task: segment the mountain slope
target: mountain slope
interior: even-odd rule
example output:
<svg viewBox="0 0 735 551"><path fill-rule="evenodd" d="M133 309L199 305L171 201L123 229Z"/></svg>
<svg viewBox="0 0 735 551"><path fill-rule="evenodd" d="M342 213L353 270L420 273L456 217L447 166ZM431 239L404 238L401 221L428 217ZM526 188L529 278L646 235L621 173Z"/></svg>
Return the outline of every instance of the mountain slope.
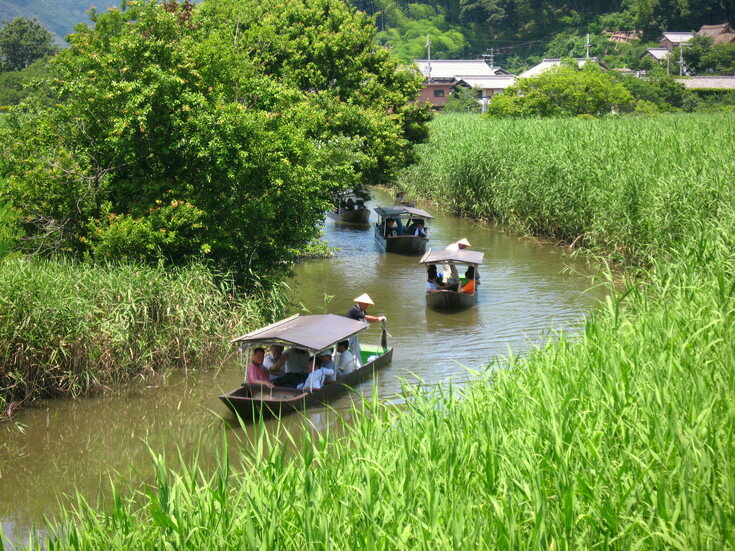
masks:
<svg viewBox="0 0 735 551"><path fill-rule="evenodd" d="M74 25L83 21L88 21L87 10L94 0L0 0L0 20L12 20L19 16L34 17L61 40L73 30ZM107 7L118 3L114 0L105 0L106 4L97 4L98 8Z"/></svg>

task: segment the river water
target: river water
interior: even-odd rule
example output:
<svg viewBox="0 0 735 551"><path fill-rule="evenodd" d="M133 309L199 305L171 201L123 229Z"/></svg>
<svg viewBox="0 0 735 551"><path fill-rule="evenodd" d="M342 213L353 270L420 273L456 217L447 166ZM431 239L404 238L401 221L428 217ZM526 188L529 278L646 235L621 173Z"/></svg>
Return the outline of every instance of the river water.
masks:
<svg viewBox="0 0 735 551"><path fill-rule="evenodd" d="M449 314L427 310L424 299L425 273L417 258L379 253L372 230L349 228L326 221L324 231L329 244L340 249L332 259L307 261L297 266L292 283L299 297L293 311L345 313L355 297L367 291L376 304L367 312L386 315L395 350L392 365L380 372L378 380L364 382L358 390L370 396L376 383L379 397L393 399L399 394L402 380L421 380L428 384L465 380L470 370L482 369L494 356L523 351L551 336L551 331L563 328L573 331L604 294L585 274L585 266L566 257L560 249L508 233L496 227L435 213L428 245L437 249L466 236L474 249L485 253L478 304L467 311ZM22 410L11 423L0 424L0 516L5 537L14 542L25 539L31 526L39 526L44 516L53 516L68 495L78 492L89 500L104 499L111 480L146 478L150 472L150 450L175 458L177 447L186 455L199 448L201 441L222 438L223 418L232 419L216 397L239 384L243 373L235 362L222 360L206 373L175 373L148 386L133 386L121 395L49 402L45 407ZM336 412L320 409L307 411L306 419L317 431L327 426L351 406L350 396L332 404ZM392 196L378 189L371 205L392 204ZM379 329L375 326L363 334L363 341L378 344ZM287 418L287 425L294 429L304 421L297 414ZM239 429L226 431L237 447Z"/></svg>

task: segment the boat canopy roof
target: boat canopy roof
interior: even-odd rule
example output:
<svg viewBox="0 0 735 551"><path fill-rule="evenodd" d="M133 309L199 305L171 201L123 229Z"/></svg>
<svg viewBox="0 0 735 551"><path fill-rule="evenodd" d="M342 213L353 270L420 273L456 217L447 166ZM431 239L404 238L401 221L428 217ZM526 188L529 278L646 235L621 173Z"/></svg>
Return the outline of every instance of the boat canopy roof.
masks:
<svg viewBox="0 0 735 551"><path fill-rule="evenodd" d="M244 343L250 345L259 344L263 345L278 344L298 347L314 352L327 348L336 343L346 339L368 328L368 325L360 321L332 314L302 316L297 314L237 338L231 340L230 343Z"/></svg>
<svg viewBox="0 0 735 551"><path fill-rule="evenodd" d="M482 263L484 257L484 253L477 251L473 251L464 249L456 250L435 250L429 249L419 261L423 264L446 263L456 263L474 265L478 265Z"/></svg>
<svg viewBox="0 0 735 551"><path fill-rule="evenodd" d="M334 194L333 195L333 196L338 198L343 197L353 196L354 197L358 196L358 191L354 189L350 188L349 189L343 190Z"/></svg>
<svg viewBox="0 0 735 551"><path fill-rule="evenodd" d="M430 219L434 218L427 212L418 208L400 205L395 206L379 207L374 209L377 214L382 217L399 217L403 216L408 217L416 217Z"/></svg>

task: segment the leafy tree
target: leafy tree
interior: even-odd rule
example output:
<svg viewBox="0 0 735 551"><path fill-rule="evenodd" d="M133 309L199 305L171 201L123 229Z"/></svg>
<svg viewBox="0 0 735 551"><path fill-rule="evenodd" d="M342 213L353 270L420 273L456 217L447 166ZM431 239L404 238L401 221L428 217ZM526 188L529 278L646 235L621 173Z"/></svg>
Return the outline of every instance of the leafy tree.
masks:
<svg viewBox="0 0 735 551"><path fill-rule="evenodd" d="M696 104L696 97L672 76L661 73L650 75L645 78L640 78L630 75L614 75L617 79L631 94L636 100L648 102L655 105L658 109L663 111L682 110L689 111L693 110Z"/></svg>
<svg viewBox="0 0 735 551"><path fill-rule="evenodd" d="M34 92L40 92L39 95L48 97L50 91L47 81L49 74L48 64L49 62L48 58L44 58L35 62L25 69L18 71L11 71L0 73L0 106L5 106L16 105Z"/></svg>
<svg viewBox="0 0 735 551"><path fill-rule="evenodd" d="M0 58L3 70L9 71L25 69L35 61L49 55L54 52L53 35L47 30L35 19L28 19L19 17L11 21L4 21L3 26L0 30Z"/></svg>
<svg viewBox="0 0 735 551"><path fill-rule="evenodd" d="M457 87L452 92L450 97L443 108L443 112L474 112L476 113L481 111L482 107L478 100L475 90L471 88Z"/></svg>
<svg viewBox="0 0 735 551"><path fill-rule="evenodd" d="M546 71L534 78L521 79L501 95L494 98L490 104L487 112L490 116L511 117L542 117L592 115L598 116L613 112L628 112L634 107L634 97L612 76L591 65L585 69L579 70L573 67L560 67Z"/></svg>
<svg viewBox="0 0 735 551"><path fill-rule="evenodd" d="M688 44L684 51L685 62L689 68L693 70L696 74L708 74L723 75L735 73L735 44L713 44L713 38L705 36L695 36Z"/></svg>
<svg viewBox="0 0 735 551"><path fill-rule="evenodd" d="M373 45L374 26L366 16L355 13L338 0L284 0L279 10L256 1L212 1L196 9L188 2L131 1L104 13L90 13L94 28L81 24L69 39L70 45L52 61L54 91L62 101L46 107L29 101L12 113L9 130L0 142L0 173L9 179L5 194L20 211L29 242L76 255L110 259L129 258L180 263L206 255L243 275L252 272L266 278L282 273L288 261L314 237L332 192L393 170L409 160L411 140L425 135L424 111L405 104L420 87L420 77L402 69L388 52Z"/></svg>

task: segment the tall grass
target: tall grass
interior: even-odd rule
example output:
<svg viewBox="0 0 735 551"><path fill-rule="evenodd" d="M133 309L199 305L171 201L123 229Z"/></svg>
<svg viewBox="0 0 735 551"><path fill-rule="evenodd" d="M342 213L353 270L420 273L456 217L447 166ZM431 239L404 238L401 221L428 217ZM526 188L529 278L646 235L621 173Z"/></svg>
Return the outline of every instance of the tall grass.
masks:
<svg viewBox="0 0 735 551"><path fill-rule="evenodd" d="M590 243L644 263L643 279L631 281L587 321L584 332L571 342L563 335L524 357L511 358L509 367L485 371L463 388L407 389L402 411L376 401L363 404L341 431L307 432L298 439L282 432L268 433L263 425L234 468L222 451L218 470L206 473L193 464L170 469L163 458L154 457L154 485L126 498L117 493L108 507L98 508L81 501L76 509L68 512L46 545L52 550L135 549L568 549L735 549L735 215L728 182L721 173L694 160L680 182L664 164L658 166L672 190L665 202L661 182L640 180L639 216L632 222L634 187L645 153L633 150L598 175L603 179L590 194L581 184L577 213L583 221L561 218L574 200L569 172L558 168L561 184L551 175L534 187L520 181L526 159L503 157L502 180L466 190L487 205L521 205L521 191L508 192L515 202L500 203L480 190L503 192L500 181L535 193L533 216L507 210L506 218L535 231L552 227L564 238L591 231ZM587 201L606 190L619 209ZM656 120L670 131L690 123L675 118ZM643 214L670 221L666 230L643 222ZM539 166L556 166L548 148L537 160ZM536 121L519 128L553 129L552 122ZM472 183L472 163L462 163L464 182ZM673 148L684 143L661 130L662 139ZM598 158L609 159L604 145L616 140L599 139ZM640 138L620 133L617 140L643 146ZM563 128L581 129L578 121L555 121ZM626 229L599 217L606 211ZM662 155L672 163L678 157L665 151ZM707 146L710 156L730 165ZM29 549L42 549L42 544L31 540ZM714 180L708 188L702 170ZM507 180L508 172L518 175L519 180ZM689 192L693 203L679 197Z"/></svg>
<svg viewBox="0 0 735 551"><path fill-rule="evenodd" d="M243 449L241 462L232 468L222 452L218 470L203 473L195 464L171 470L160 456L154 459L154 482L148 489L124 499L117 493L107 509L99 510L80 501L48 543L49 550L144 549L285 549L556 549L732 549L735 545L735 354L735 235L731 219L721 232L697 231L691 245L673 255L674 262L654 266L648 287L630 286L587 323L585 332L573 343L562 337L524 358L512 358L510 368L486 373L464 388L420 392L407 388L405 412L374 402L363 406L341 432L306 432L298 445L284 433L269 434L263 425L256 439Z"/></svg>
<svg viewBox="0 0 735 551"><path fill-rule="evenodd" d="M431 141L419 147L419 162L402 173L399 185L413 195L427 196L461 214L495 219L525 233L576 243L626 262L646 262L673 244L687 240L695 222L719 219L721 205L732 203L735 192L732 183L735 170L735 114L714 115L673 115L650 118L621 117L596 120L496 120L470 115L440 115L431 124Z"/></svg>
<svg viewBox="0 0 735 551"><path fill-rule="evenodd" d="M37 399L78 394L120 384L140 374L159 372L173 366L200 367L224 353L228 335L268 322L284 305L278 292L267 298L239 299L233 285L200 264L176 270L135 265L105 266L62 261L10 257L0 264L0 417L8 415L20 405Z"/></svg>

